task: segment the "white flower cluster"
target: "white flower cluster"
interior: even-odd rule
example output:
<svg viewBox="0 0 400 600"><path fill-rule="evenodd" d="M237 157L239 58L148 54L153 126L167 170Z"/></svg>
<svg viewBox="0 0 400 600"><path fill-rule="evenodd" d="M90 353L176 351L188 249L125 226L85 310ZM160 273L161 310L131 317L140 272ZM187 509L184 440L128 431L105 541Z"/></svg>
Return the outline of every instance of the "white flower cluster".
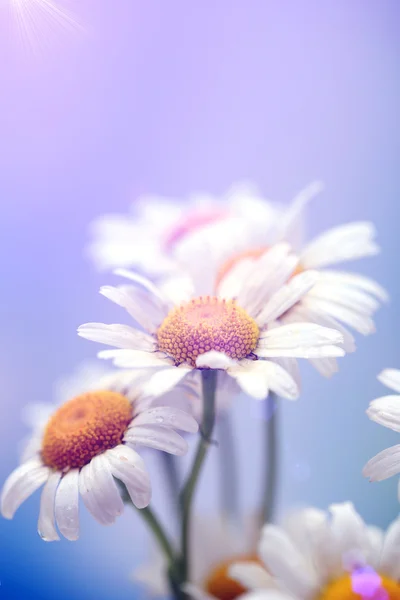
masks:
<svg viewBox="0 0 400 600"><path fill-rule="evenodd" d="M304 242L304 210L311 199L322 191L322 183L314 182L298 194L288 207L267 201L249 186L235 185L221 199L200 193L182 202L149 196L136 201L129 216L105 215L93 223L87 253L99 269L112 269L122 283L102 286L99 293L126 310L131 324L86 323L78 328L78 336L112 347L99 352L97 357L111 361L115 369L107 369L104 362L81 367L75 377L60 384L55 406L30 407L29 414L34 429L19 466L5 482L1 497L1 513L9 520L28 497L42 485L38 531L45 541L79 538L79 496L97 521L110 525L130 502L143 513L161 545L150 564L135 573L136 580L145 583L151 596L173 594L177 599L192 598L230 600L241 597L257 600L351 600L359 598L400 600L400 523L395 521L386 534L365 524L350 503L332 506L327 513L311 508L291 516L282 528L267 522L260 533L260 517L232 520L191 518L192 499L216 419L223 421L240 391L261 401L271 394L294 401L300 395L301 383L298 359L306 359L326 378L338 371L338 359L356 348L353 332L368 336L375 331L373 315L388 295L373 279L336 267L342 263L378 254L374 225L364 221L336 226L309 242ZM146 448L176 456L185 455L192 436L198 432L198 452L179 499L174 459L164 461L180 511L182 537L171 542L150 507L151 482L141 451ZM372 420L400 432L400 396L393 395L374 400L366 413ZM369 461L363 472L372 480L380 480L400 472L400 446L394 446ZM400 395L400 371L385 370L379 378Z"/></svg>

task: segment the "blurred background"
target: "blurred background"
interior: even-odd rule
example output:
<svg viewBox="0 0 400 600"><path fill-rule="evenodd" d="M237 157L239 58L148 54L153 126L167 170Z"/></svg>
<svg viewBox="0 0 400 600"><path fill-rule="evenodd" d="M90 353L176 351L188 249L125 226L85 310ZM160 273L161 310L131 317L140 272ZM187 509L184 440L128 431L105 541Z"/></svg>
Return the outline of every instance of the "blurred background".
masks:
<svg viewBox="0 0 400 600"><path fill-rule="evenodd" d="M374 220L383 254L357 264L357 270L376 279L389 290L392 302L378 313L376 335L358 340L358 351L342 360L340 373L328 382L304 365L303 395L298 403L282 402L280 510L305 502L325 508L329 503L352 499L366 520L385 527L399 513L395 479L371 485L360 474L366 459L399 440L397 435L369 422L364 412L370 400L386 392L375 376L383 367L400 367L399 196L400 191L399 144L400 136L399 3L395 0L278 1L266 0L203 2L136 0L85 0L54 4L50 17L45 0L2 0L0 7L0 315L1 333L0 356L0 484L17 464L19 441L28 433L21 420L21 409L31 401L51 401L54 380L71 372L82 359L94 357L97 346L76 337L76 326L87 321L117 322L126 316L97 293L100 285L114 282L112 274L98 274L83 256L88 223L102 212L125 212L136 196L147 192L180 198L197 189L221 195L234 181L253 180L267 198L287 202L314 177L323 179L327 191L308 208L309 235L350 220ZM144 597L127 577L143 556L145 533L136 515L127 512L112 529L99 526L83 509L81 540L46 545L35 532L40 494L36 494L19 509L13 521L0 520L0 597L8 600L69 598L106 600ZM259 488L261 441L254 433L264 427L253 402L241 397L235 409L236 434L241 464L241 499L243 508L254 508ZM201 512L213 509L215 477L211 459L197 504ZM165 509L162 480L157 478L154 502ZM25 31L20 12L28 11ZM56 10L70 10L68 19Z"/></svg>

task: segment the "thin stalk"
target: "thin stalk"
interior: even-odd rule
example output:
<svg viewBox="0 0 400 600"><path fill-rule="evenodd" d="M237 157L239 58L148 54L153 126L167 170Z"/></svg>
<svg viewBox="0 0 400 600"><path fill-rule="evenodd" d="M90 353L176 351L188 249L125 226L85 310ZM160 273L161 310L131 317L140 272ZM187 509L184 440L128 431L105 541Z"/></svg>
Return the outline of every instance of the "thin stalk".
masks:
<svg viewBox="0 0 400 600"><path fill-rule="evenodd" d="M155 514L149 506L142 509L138 509L139 514L143 517L144 521L146 522L153 533L158 542L160 547L168 561L168 563L174 563L175 559L176 559L174 550L160 522Z"/></svg>
<svg viewBox="0 0 400 600"><path fill-rule="evenodd" d="M270 523L274 517L276 505L278 465L278 421L277 417L278 405L276 393L270 393L266 399L266 419L265 440L266 444L265 449L265 455L266 467L262 500L262 508L261 515L262 523Z"/></svg>
<svg viewBox="0 0 400 600"><path fill-rule="evenodd" d="M217 371L212 369L201 370L202 378L203 400L203 413L201 429L201 435L191 471L189 476L182 491L181 497L182 517L182 532L181 536L182 552L182 573L185 582L187 578L189 569L190 525L192 502L193 498L208 449L211 443L211 438L215 422L215 396L217 380Z"/></svg>
<svg viewBox="0 0 400 600"><path fill-rule="evenodd" d="M220 498L221 512L225 516L233 523L237 523L237 519L239 514L238 505L238 494L237 467L236 455L231 415L227 413L220 417L218 424L219 438L218 452L219 466Z"/></svg>
<svg viewBox="0 0 400 600"><path fill-rule="evenodd" d="M160 457L162 462L165 475L169 489L171 501L176 512L179 516L179 499L180 479L178 470L177 466L176 457L168 453L164 452L160 452Z"/></svg>

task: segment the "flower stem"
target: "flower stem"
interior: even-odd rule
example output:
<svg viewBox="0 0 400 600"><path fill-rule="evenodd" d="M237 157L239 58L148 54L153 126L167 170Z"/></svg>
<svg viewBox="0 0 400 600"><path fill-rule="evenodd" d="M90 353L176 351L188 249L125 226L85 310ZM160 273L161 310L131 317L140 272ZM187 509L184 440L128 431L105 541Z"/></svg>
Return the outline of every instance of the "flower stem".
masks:
<svg viewBox="0 0 400 600"><path fill-rule="evenodd" d="M175 553L171 544L160 522L155 514L149 505L148 507L138 510L139 514L141 515L152 531L169 563L173 563L175 560Z"/></svg>
<svg viewBox="0 0 400 600"><path fill-rule="evenodd" d="M137 509L137 512L140 514L151 530L161 549L167 560L167 575L171 590L176 600L187 600L187 596L180 588L182 581L182 577L180 571L180 563L170 542L158 518L151 508L149 506L143 509ZM129 503L134 506L125 487L124 501Z"/></svg>
<svg viewBox="0 0 400 600"><path fill-rule="evenodd" d="M170 496L173 507L177 515L179 515L180 508L179 505L179 499L180 479L176 461L176 457L168 453L164 452L160 452L160 456L170 493Z"/></svg>
<svg viewBox="0 0 400 600"><path fill-rule="evenodd" d="M237 523L238 516L239 512L238 507L238 496L237 465L234 438L231 415L227 413L220 417L218 424L219 442L218 452L219 462L220 498L221 506L221 513L233 523Z"/></svg>
<svg viewBox="0 0 400 600"><path fill-rule="evenodd" d="M266 421L265 440L266 444L265 451L266 468L262 501L262 507L261 516L262 524L271 522L274 516L276 505L277 486L278 464L278 443L277 420L277 410L278 408L277 397L275 393L270 393L266 399L266 413L265 417Z"/></svg>
<svg viewBox="0 0 400 600"><path fill-rule="evenodd" d="M189 568L190 526L190 520L193 496L198 482L200 473L210 444L215 421L215 397L217 381L217 371L212 369L206 369L201 371L202 378L203 400L203 415L200 435L200 439L190 474L181 493L182 519L182 575L185 581L187 580Z"/></svg>

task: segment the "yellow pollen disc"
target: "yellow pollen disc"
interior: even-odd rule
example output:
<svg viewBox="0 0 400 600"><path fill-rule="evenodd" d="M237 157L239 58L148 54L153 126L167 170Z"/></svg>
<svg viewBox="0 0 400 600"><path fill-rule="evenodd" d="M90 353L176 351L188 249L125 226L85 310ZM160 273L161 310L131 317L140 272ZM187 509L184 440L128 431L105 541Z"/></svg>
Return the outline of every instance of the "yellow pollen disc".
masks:
<svg viewBox="0 0 400 600"><path fill-rule="evenodd" d="M233 359L242 359L249 355L256 347L259 335L259 329L253 318L233 300L221 300L215 297L206 296L195 299L172 310L162 323L157 333L159 350L166 353L174 359L176 364L187 363L194 367L198 356L209 351L221 351Z"/></svg>
<svg viewBox="0 0 400 600"><path fill-rule="evenodd" d="M204 586L207 593L213 596L219 600L234 600L247 591L241 584L230 578L228 572L231 565L236 562L259 562L257 555L244 555L240 556L236 556L221 563L213 569L206 581Z"/></svg>
<svg viewBox="0 0 400 600"><path fill-rule="evenodd" d="M46 427L42 444L42 457L45 464L58 470L64 470L70 468L79 468L90 462L92 458L101 453L120 444L124 434L132 418L132 406L126 397L121 394L110 391L96 391L83 394L63 404L50 419Z"/></svg>
<svg viewBox="0 0 400 600"><path fill-rule="evenodd" d="M328 584L317 600L400 600L400 588L399 583L385 576L376 574L372 579L369 573L365 577L365 581L362 581L362 576L347 575Z"/></svg>
<svg viewBox="0 0 400 600"><path fill-rule="evenodd" d="M255 248L238 253L232 256L227 260L223 264L219 270L217 274L215 286L217 288L224 277L228 274L230 270L238 264L241 260L249 258L252 259L258 259L270 249L266 246L262 247ZM303 268L299 265L298 265L292 274L292 277L302 272L303 272Z"/></svg>

